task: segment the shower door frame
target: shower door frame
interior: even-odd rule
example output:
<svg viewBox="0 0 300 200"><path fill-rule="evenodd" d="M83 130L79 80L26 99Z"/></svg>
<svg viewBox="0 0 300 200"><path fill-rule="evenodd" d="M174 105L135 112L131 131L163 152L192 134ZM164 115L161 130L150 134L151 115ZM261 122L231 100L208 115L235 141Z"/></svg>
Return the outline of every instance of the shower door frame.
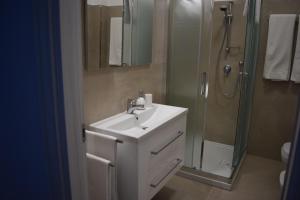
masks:
<svg viewBox="0 0 300 200"><path fill-rule="evenodd" d="M250 126L251 112L254 90L256 68L257 62L259 43L259 22L256 22L256 8L256 0L252 0L254 1L249 1L247 19L246 41L245 48L244 63L243 70L241 75L242 77L240 93L239 109L236 131L236 135L234 149L233 165L234 167L239 165L242 159L244 154L246 154L248 138Z"/></svg>
<svg viewBox="0 0 300 200"><path fill-rule="evenodd" d="M206 73L207 70L202 70L201 71L199 61L200 63L200 53L197 58L197 85L197 92L196 99L194 102L194 107L197 111L197 117L201 118L201 116L205 117L205 110L206 106L205 91L206 88L201 87L201 83L203 83L203 81L207 80L207 77L205 77ZM199 139L203 138L202 132L204 131L205 127L201 127L201 125L195 125L195 123L194 123L190 126L193 127L197 126L200 129L197 131L197 135L193 135L192 144L192 154L189 159L186 159L186 163L185 164L189 163L189 167L194 169L201 168L202 152L202 147L203 141L198 140L194 139L197 137ZM168 41L169 45L168 46L168 59L167 82L171 81L170 80L170 69L169 71L171 61L170 60L172 47L171 49L172 36L169 34ZM177 0L172 0L170 3L169 22L169 33L173 24L173 12L171 12L173 9ZM201 30L202 24L203 12L199 15L199 36L197 37L201 38ZM171 97L170 96L170 92L169 84L167 84L167 103L170 102ZM201 4L201 9L203 10L203 0L197 0L202 3ZM199 44L198 51L200 51L201 43L200 41Z"/></svg>
<svg viewBox="0 0 300 200"><path fill-rule="evenodd" d="M244 139L247 143L247 138L249 126L250 108L251 100L248 104L246 115L242 116L247 120L247 126L243 126L246 131L242 135L241 126L241 120L238 119L241 115L241 111L240 107L239 107L237 124L236 127L236 132L234 156L235 157L239 156L238 159L234 158L239 162L233 162L234 169L231 177L227 178L208 173L202 171L200 166L200 170L198 170L192 167L185 167L177 174L179 175L202 182L207 184L216 186L224 189L231 190L234 182L237 176L243 158L246 152L246 146L241 146L241 141ZM255 45L254 52L258 44L257 31L251 31L250 17L251 13L249 12L247 18L247 33L245 37L245 49L244 58L247 62L247 54L250 52L246 52L247 46L250 43L246 41L255 41ZM198 99L203 98L202 105L205 107L201 114L204 114L203 120L205 120L206 110L206 100L207 96L201 96L201 87L199 83L203 84L203 80L201 80L202 74L208 71L205 67L202 70L201 66L202 66L200 62L198 62L198 66L199 78L198 82L199 88L199 93L197 97L199 103L202 102ZM246 98L244 88L246 80L245 77L247 64L246 62L243 68L241 84L240 89L240 102L239 106L242 106L242 100ZM253 94L253 85L255 78L255 67L252 68L252 76L250 81L251 87L247 94ZM203 148L204 134L203 133L202 138L201 150L200 164L202 164L202 156ZM202 36L203 28L203 15L202 17L200 26L201 30L199 37L203 40ZM171 27L172 20L169 21L169 27ZM255 10L250 8L250 12L255 12ZM207 87L208 81L206 79L205 87ZM170 10L172 10L173 6L171 2ZM172 19L172 12L170 12L170 19ZM242 150L238 151L235 149L240 149L243 147L243 152ZM168 52L170 53L170 45L168 47ZM205 129L205 123L202 131L202 133ZM171 37L169 37L169 42L171 42ZM201 41L199 49L200 53ZM252 7L253 2L250 2ZM167 92L169 89L167 85ZM170 59L170 54L169 55L168 59ZM253 66L256 64L254 61ZM198 104L198 109L200 107ZM195 145L195 142L192 143ZM194 155L191 157L194 158ZM168 68L170 67L168 64ZM203 6L203 0L202 3ZM207 93L207 91L204 92Z"/></svg>

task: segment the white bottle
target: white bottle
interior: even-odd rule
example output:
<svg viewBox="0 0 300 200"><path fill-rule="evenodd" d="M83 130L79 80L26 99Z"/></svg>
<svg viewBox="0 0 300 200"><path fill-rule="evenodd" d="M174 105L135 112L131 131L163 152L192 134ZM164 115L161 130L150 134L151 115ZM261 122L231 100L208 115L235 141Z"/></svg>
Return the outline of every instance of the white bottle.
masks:
<svg viewBox="0 0 300 200"><path fill-rule="evenodd" d="M145 107L151 107L152 105L152 94L145 94Z"/></svg>
<svg viewBox="0 0 300 200"><path fill-rule="evenodd" d="M136 101L137 106L138 105L142 105L145 106L145 100L143 91L139 91L139 96Z"/></svg>

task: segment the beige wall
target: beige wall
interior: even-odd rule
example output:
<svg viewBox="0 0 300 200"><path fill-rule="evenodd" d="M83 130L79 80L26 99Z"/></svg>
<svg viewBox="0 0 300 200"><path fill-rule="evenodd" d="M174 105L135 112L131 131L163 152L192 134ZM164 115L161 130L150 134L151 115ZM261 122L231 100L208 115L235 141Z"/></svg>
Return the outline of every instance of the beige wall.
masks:
<svg viewBox="0 0 300 200"><path fill-rule="evenodd" d="M143 90L144 92L153 94L154 102L164 102L165 96L165 88L166 80L165 76L167 57L167 38L168 16L168 0L155 0L155 11L153 43L153 55L152 64L150 65L136 67L116 68L107 68L97 72L84 72L84 105L85 123L88 124L105 118L125 110L126 108L127 99L137 96L139 90Z"/></svg>
<svg viewBox="0 0 300 200"><path fill-rule="evenodd" d="M225 3L222 1L218 1L214 3L213 18L212 52L211 53L211 63L209 69L209 92L207 106L207 124L205 138L212 141L233 145L235 141L237 117L238 117L239 99L239 87L236 91L235 95L232 95L239 75L239 61L243 60L244 54L246 23L246 18L242 16L244 5L244 0L239 0L234 2L232 9L233 15L232 29L230 46L232 46L229 54L225 53L226 42L224 45L220 59L220 63L217 62L220 49L224 35L224 13L218 8ZM228 77L224 76L223 68L225 64L230 64L232 67L232 71ZM224 96L221 92L228 93L233 96L229 98Z"/></svg>
<svg viewBox="0 0 300 200"><path fill-rule="evenodd" d="M256 155L279 160L280 158L280 149L282 144L287 141L290 141L293 136L294 124L297 106L297 97L300 91L300 86L296 85L291 82L275 82L262 79L267 39L268 27L268 19L270 14L283 13L291 13L300 14L300 0L263 0L262 4L262 8L259 55L258 60L256 75L255 91L254 98L248 150L251 153Z"/></svg>

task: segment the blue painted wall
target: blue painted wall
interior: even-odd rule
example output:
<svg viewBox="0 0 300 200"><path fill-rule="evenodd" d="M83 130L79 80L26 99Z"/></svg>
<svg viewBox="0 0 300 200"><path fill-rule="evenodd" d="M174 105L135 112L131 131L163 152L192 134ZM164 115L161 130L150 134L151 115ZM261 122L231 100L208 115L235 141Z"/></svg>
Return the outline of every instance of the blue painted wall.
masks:
<svg viewBox="0 0 300 200"><path fill-rule="evenodd" d="M1 116L0 139L0 179L1 185L0 200L28 199L33 200L51 200L70 199L70 190L68 174L63 108L63 102L60 58L59 35L59 9L57 0L16 0L12 1L1 1L0 8L0 55L1 59L0 86L1 90L0 105Z"/></svg>

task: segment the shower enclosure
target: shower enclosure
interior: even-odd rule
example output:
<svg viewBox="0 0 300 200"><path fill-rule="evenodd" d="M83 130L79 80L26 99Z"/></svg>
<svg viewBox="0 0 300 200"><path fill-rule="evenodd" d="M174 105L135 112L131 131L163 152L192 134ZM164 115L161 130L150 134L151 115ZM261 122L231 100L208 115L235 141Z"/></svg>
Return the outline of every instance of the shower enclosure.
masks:
<svg viewBox="0 0 300 200"><path fill-rule="evenodd" d="M258 39L258 24L255 20L255 1L249 1L247 16L243 16L245 0L226 1L200 0L170 0L169 48L167 84L167 104L189 108L186 143L185 159L185 166L180 174L194 179L225 188L230 189L246 151L251 104L254 83L255 61Z"/></svg>

